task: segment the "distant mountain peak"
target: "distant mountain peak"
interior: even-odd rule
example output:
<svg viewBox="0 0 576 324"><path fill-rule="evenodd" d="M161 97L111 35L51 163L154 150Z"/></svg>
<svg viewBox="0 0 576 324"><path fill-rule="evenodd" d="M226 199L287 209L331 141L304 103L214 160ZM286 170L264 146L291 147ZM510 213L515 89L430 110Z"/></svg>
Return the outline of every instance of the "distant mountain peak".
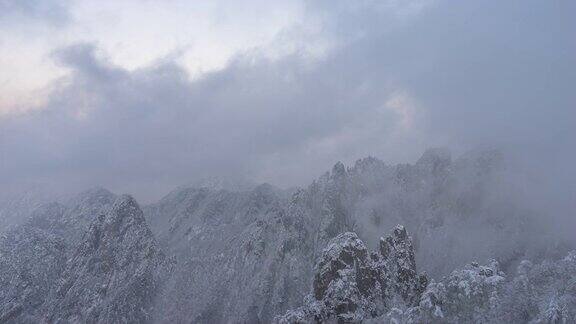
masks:
<svg viewBox="0 0 576 324"><path fill-rule="evenodd" d="M229 177L224 177L213 176L209 177L206 177L193 182L183 187L198 188L205 188L216 191L220 190L239 191L248 191L252 189L256 186L253 182L241 179Z"/></svg>
<svg viewBox="0 0 576 324"><path fill-rule="evenodd" d="M128 218L128 221L132 221L143 222L144 220L143 214L137 202L132 196L124 194L117 198L113 204L111 208L111 212L107 215L106 219L112 221L124 221Z"/></svg>
<svg viewBox="0 0 576 324"><path fill-rule="evenodd" d="M45 306L45 318L50 322L68 321L73 322L91 322L100 323L115 322L122 318L128 322L150 322L152 314L150 309L158 287L158 274L164 262L164 257L144 219L143 214L136 201L129 194L118 197L108 212L95 217L81 242L68 262L64 278Z"/></svg>
<svg viewBox="0 0 576 324"><path fill-rule="evenodd" d="M345 176L346 174L346 168L342 162L338 161L333 167L332 169L331 176L334 178L340 178Z"/></svg>
<svg viewBox="0 0 576 324"><path fill-rule="evenodd" d="M450 150L443 148L432 148L425 151L421 158L416 162L416 166L422 169L426 170L430 172L437 172L443 170L447 167L452 163L452 158Z"/></svg>
<svg viewBox="0 0 576 324"><path fill-rule="evenodd" d="M88 205L99 205L110 204L116 199L116 195L110 191L102 187L94 187L89 189L82 192L70 200L69 204L77 206Z"/></svg>

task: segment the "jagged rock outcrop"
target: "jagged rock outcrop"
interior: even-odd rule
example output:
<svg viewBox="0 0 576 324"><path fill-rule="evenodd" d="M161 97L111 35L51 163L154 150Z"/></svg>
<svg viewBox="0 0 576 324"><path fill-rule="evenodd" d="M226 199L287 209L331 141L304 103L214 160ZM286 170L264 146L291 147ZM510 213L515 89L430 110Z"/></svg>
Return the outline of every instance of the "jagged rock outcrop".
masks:
<svg viewBox="0 0 576 324"><path fill-rule="evenodd" d="M402 227L395 227L394 234L381 241L385 244L378 253L370 252L355 233L343 233L330 242L316 266L312 293L306 297L305 305L276 318L276 323L316 323L327 322L350 323L403 323L407 324L426 323L573 323L576 318L576 252L570 252L565 258L555 261L546 261L536 265L524 259L518 266L517 275L510 280L502 270L498 262L494 259L483 265L473 262L462 269L457 269L439 281L429 280L423 275L417 275L410 241Z"/></svg>
<svg viewBox="0 0 576 324"><path fill-rule="evenodd" d="M493 260L482 266L474 262L461 269L456 270L438 282L432 281L421 296L418 305L410 307L397 306L384 315L368 321L367 323L475 323L571 323L576 322L576 252L570 252L565 258L555 261L548 261L535 265L526 259L520 263L515 277L507 280L497 261Z"/></svg>
<svg viewBox="0 0 576 324"><path fill-rule="evenodd" d="M399 225L394 228L392 235L380 240L379 252L382 257L380 260L376 259L379 264L381 269L386 269L389 276L389 281L388 290L384 294L389 296L396 294L401 297L405 304L410 305L416 302L426 286L428 282L426 275L417 275L416 268L415 253L411 237L409 237L405 228Z"/></svg>
<svg viewBox="0 0 576 324"><path fill-rule="evenodd" d="M70 255L89 224L90 213L94 216L108 209L115 196L104 189L93 189L82 193L67 205L52 203L44 205L36 209L25 223L12 229L0 237L0 322L24 323L37 322L39 317L42 313L41 308L56 283L61 279Z"/></svg>
<svg viewBox="0 0 576 324"><path fill-rule="evenodd" d="M432 281L420 299L418 305L408 309L399 307L385 316L389 320L394 319L400 322L413 323L437 323L490 322L490 311L497 307L505 282L505 275L500 269L498 262L493 260L487 265L482 266L477 263L473 263L460 270L456 270L439 282Z"/></svg>
<svg viewBox="0 0 576 324"><path fill-rule="evenodd" d="M126 322L139 323L151 320L153 303L159 288L160 277L166 268L163 255L145 221L142 212L135 201L129 196L118 197L103 189L93 189L81 194L67 205L53 203L38 208L26 223L11 230L0 239L0 323L72 322L93 323Z"/></svg>
<svg viewBox="0 0 576 324"><path fill-rule="evenodd" d="M428 283L426 276L417 274L412 243L404 227L399 225L394 230L392 235L382 239L379 251L370 253L364 243L352 232L347 232L339 235L330 242L317 262L313 284L313 293L307 297L305 305L275 320L280 323L323 322L333 320L341 322L357 322L382 315L393 305L404 305L409 306L417 304Z"/></svg>
<svg viewBox="0 0 576 324"><path fill-rule="evenodd" d="M117 199L108 213L97 216L90 226L82 241L67 264L65 272L57 288L53 290L43 308L44 318L47 322L56 322L109 323L116 322L141 323L151 322L153 302L159 288L159 276L164 260L164 256L158 247L139 207L133 198L125 195Z"/></svg>

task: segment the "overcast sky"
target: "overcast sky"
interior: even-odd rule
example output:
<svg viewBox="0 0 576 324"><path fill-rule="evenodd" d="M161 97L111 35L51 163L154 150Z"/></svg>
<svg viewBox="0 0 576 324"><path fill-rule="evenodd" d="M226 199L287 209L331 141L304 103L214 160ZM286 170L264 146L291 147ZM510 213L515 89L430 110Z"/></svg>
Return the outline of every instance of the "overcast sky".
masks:
<svg viewBox="0 0 576 324"><path fill-rule="evenodd" d="M4 190L32 183L47 183L76 190L100 184L117 192L130 192L143 201L152 201L179 185L214 175L264 181L281 186L304 185L339 161L348 163L370 154L391 163L412 162L429 146L446 146L457 152L493 145L509 151L537 176L548 196L562 197L562 202L576 209L576 161L576 2L570 0L466 1L370 1L167 0L81 1L49 0L0 0L0 183Z"/></svg>

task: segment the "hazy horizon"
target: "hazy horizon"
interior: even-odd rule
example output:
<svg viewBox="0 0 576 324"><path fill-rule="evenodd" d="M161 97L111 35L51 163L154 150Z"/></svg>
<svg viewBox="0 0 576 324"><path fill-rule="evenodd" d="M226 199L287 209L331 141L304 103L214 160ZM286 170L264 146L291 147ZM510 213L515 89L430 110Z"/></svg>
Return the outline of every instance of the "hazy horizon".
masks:
<svg viewBox="0 0 576 324"><path fill-rule="evenodd" d="M101 185L148 200L179 185L210 176L239 177L286 187L308 183L337 161L348 163L371 154L389 163L414 162L427 147L446 146L458 154L480 147L494 146L506 150L533 173L555 181L548 188L564 187L565 201L574 197L575 181L573 140L576 136L576 92L571 90L576 78L571 2L501 2L463 3L455 1L362 1L351 4L337 1L233 2L228 1L184 2L129 1L96 5L90 1L31 1L3 2L0 17L0 70L0 182L11 187L28 182L79 188Z"/></svg>

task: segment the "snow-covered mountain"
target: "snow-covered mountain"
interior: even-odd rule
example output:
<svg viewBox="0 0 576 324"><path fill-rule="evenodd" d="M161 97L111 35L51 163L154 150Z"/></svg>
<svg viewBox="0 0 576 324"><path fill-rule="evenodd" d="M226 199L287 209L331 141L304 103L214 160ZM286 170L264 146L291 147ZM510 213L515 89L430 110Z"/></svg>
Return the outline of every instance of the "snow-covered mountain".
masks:
<svg viewBox="0 0 576 324"><path fill-rule="evenodd" d="M573 319L575 315L569 309L576 298L573 279L563 273L573 273L573 256L565 257L570 246L562 246L524 201L516 180L497 151L474 152L454 160L446 149L428 150L415 164L389 165L375 158L364 158L349 167L339 163L307 187L286 191L267 184L238 188L220 185L180 187L155 203L142 207L130 196L117 196L102 188L91 189L68 201L40 205L26 222L6 232L0 239L0 322L92 322L224 323L291 322L337 319L412 322L432 322L493 321L504 314L503 305L519 310L508 314L513 321L543 320L550 313L558 318ZM512 291L524 289L522 276L532 281L525 294L540 294L526 302L514 299ZM525 270L521 276L512 275L517 266ZM466 265L476 260L489 265ZM527 268L530 258L538 265ZM389 238L381 238L393 228Z"/></svg>
<svg viewBox="0 0 576 324"><path fill-rule="evenodd" d="M50 322L60 322L65 321L91 323L110 323L119 321L144 323L151 320L154 313L153 304L159 291L161 279L165 269L165 259L144 219L142 211L132 197L125 195L115 200L109 211L98 216L90 225L82 240L67 262L61 281L51 292L43 306L43 316Z"/></svg>
<svg viewBox="0 0 576 324"><path fill-rule="evenodd" d="M554 262L548 261L535 265L526 259L521 262L515 272L508 275L501 270L500 265L496 260L490 260L486 266L475 262L455 271L438 281L428 279L425 274L417 275L411 239L402 226L396 226L392 235L382 240L378 252L370 252L356 234L350 232L341 234L331 241L316 265L312 293L305 298L304 305L276 318L275 323L315 323L319 322L368 323L573 323L576 317L576 252L569 253L566 257Z"/></svg>
<svg viewBox="0 0 576 324"><path fill-rule="evenodd" d="M26 221L37 208L46 203L54 201L56 197L50 193L48 189L38 185L16 190L5 192L0 192L0 234L5 232L14 227Z"/></svg>
<svg viewBox="0 0 576 324"><path fill-rule="evenodd" d="M174 256L177 264L169 289L166 320L179 322L187 319L222 322L256 320L269 322L278 314L301 305L313 282L314 264L330 241L341 233L353 231L371 248L378 248L381 236L397 224L404 224L412 235L418 263L433 278L439 278L475 259L484 262L497 257L504 269L513 269L524 257L542 257L547 249L554 245L554 240L543 243L548 238L545 227L538 226L532 212L523 205L501 155L497 151L475 152L454 160L446 150L434 149L428 151L413 165L389 165L375 158L360 159L351 168L338 163L329 171L307 187L289 193L264 184L249 191L234 191L206 188L181 188L171 193L159 202L144 209L151 226L168 254Z"/></svg>
<svg viewBox="0 0 576 324"><path fill-rule="evenodd" d="M96 189L81 194L68 206L53 203L39 208L30 220L2 237L0 243L0 322L21 323L50 322L94 323L127 322L147 322L152 318L152 303L159 288L159 278L165 263L165 259L144 219L142 212L134 199L128 196L117 197L104 189Z"/></svg>

